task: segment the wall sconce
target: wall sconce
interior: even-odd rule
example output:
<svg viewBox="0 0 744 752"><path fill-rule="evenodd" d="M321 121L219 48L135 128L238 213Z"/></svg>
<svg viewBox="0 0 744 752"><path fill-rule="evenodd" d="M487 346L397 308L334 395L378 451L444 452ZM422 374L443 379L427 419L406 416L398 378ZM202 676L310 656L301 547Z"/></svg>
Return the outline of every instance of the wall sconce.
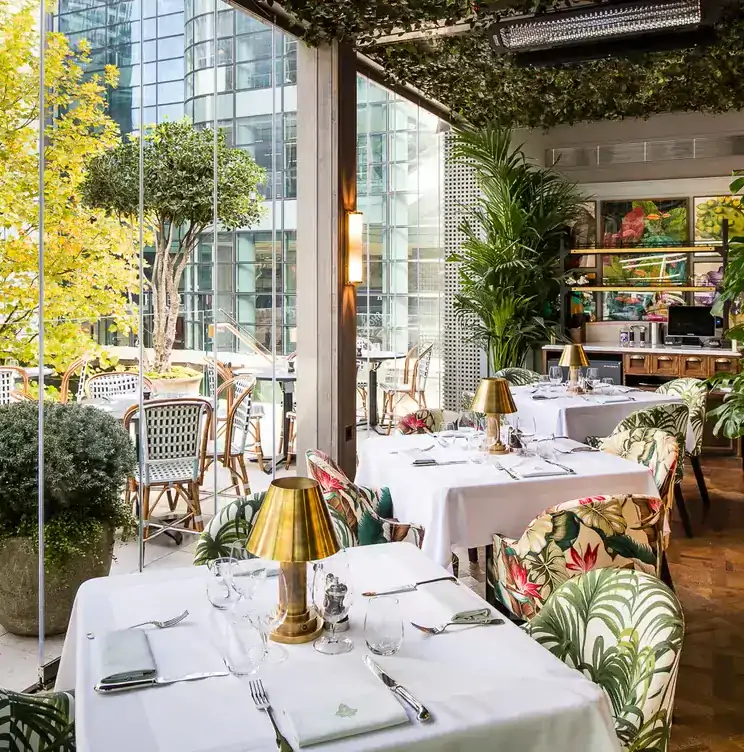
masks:
<svg viewBox="0 0 744 752"><path fill-rule="evenodd" d="M351 211L347 213L347 283L354 285L362 283L363 279L363 268L364 264L363 251L363 235L364 217L363 212Z"/></svg>

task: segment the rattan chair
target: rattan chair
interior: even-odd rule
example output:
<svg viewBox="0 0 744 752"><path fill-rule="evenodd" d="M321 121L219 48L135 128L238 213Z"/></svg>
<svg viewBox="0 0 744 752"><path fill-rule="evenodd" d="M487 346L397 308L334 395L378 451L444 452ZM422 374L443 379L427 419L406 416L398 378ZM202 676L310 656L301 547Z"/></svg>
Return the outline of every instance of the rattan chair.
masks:
<svg viewBox="0 0 744 752"><path fill-rule="evenodd" d="M141 463L129 481L127 497L130 502L136 498L141 487L142 515L144 522L144 539L152 538L151 527L160 528L155 535L170 531L180 525L193 526L193 532L200 533L203 529L199 490L203 477L207 443L212 417L212 406L203 398L181 398L149 401L143 404L143 425L141 431L144 441L140 449ZM165 494L173 518L165 522L151 522L152 512ZM133 405L124 416L124 428L130 430L133 421L139 417L139 405ZM179 497L186 502L187 514L179 518L175 513ZM153 488L158 494L154 501L150 499Z"/></svg>
<svg viewBox="0 0 744 752"><path fill-rule="evenodd" d="M19 392L23 394L28 394L29 380L28 376L25 370L16 366L0 366L0 404L8 404L17 400L17 396L12 393ZM22 383L22 388L17 390L16 381L20 379Z"/></svg>
<svg viewBox="0 0 744 752"><path fill-rule="evenodd" d="M404 399L408 398L415 402L421 410L426 409L425 389L433 350L433 345L413 346L407 355L404 366L403 383L397 384L382 384L384 394L383 411L384 416L383 421L387 418L387 432L390 433L395 422L395 411L397 407Z"/></svg>
<svg viewBox="0 0 744 752"><path fill-rule="evenodd" d="M85 386L85 392L91 399L110 399L122 396L138 395L140 386L140 378L142 379L143 389L151 390L151 382L145 377L136 372L120 371L106 373L97 374L89 378Z"/></svg>
<svg viewBox="0 0 744 752"><path fill-rule="evenodd" d="M89 355L84 355L69 364L62 377L59 400L62 404L66 404L71 398L70 389L71 380L80 369L80 375L77 390L75 396L76 401L80 401L85 395L85 386L88 375L88 367L94 356Z"/></svg>

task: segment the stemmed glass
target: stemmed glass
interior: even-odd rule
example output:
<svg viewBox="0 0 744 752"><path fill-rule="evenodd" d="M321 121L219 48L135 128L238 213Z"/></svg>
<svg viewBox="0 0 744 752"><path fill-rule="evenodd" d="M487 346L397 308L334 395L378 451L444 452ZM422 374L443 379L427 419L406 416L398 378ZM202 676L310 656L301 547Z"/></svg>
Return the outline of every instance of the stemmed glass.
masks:
<svg viewBox="0 0 744 752"><path fill-rule="evenodd" d="M220 610L230 609L239 599L240 595L232 586L231 565L233 560L229 557L220 557L208 562L207 567L210 576L207 581L207 596L212 606Z"/></svg>
<svg viewBox="0 0 744 752"><path fill-rule="evenodd" d="M586 379L590 386L595 389L601 382L599 376L599 372L598 368L594 367L588 367L586 373Z"/></svg>
<svg viewBox="0 0 744 752"><path fill-rule="evenodd" d="M352 600L352 591L350 583L348 558L344 550L315 564L312 588L312 602L317 612L330 627L330 636L323 635L312 643L316 651L328 655L335 655L349 652L353 647L353 642L347 637L340 638L336 632L336 625L348 614Z"/></svg>
<svg viewBox="0 0 744 752"><path fill-rule="evenodd" d="M516 415L514 419L514 427L519 433L522 445L522 449L518 453L524 456L528 456L533 453L529 448L529 444L536 439L536 426L535 419L530 416L520 416Z"/></svg>

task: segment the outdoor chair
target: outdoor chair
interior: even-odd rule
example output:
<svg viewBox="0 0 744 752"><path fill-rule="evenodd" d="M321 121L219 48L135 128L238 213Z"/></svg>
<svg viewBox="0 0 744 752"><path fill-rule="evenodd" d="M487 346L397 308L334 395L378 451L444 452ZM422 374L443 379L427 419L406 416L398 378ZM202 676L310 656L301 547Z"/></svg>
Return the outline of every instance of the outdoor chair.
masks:
<svg viewBox="0 0 744 752"><path fill-rule="evenodd" d="M529 369L514 367L499 369L494 374L494 378L502 378L509 382L512 386L523 386L535 383L540 380L540 374Z"/></svg>
<svg viewBox="0 0 744 752"><path fill-rule="evenodd" d="M71 398L70 390L71 380L80 369L80 373L75 398L78 403L85 395L85 387L88 376L88 368L93 356L89 355L85 355L71 362L67 367L62 377L59 399L61 403L66 404Z"/></svg>
<svg viewBox="0 0 744 752"><path fill-rule="evenodd" d="M85 388L88 396L93 399L101 399L105 400L123 396L138 396L140 385L140 379L142 379L143 390L151 391L151 383L147 378L135 372L118 371L107 373L97 374L88 378Z"/></svg>
<svg viewBox="0 0 744 752"><path fill-rule="evenodd" d="M396 408L406 397L416 403L421 410L426 409L425 389L433 350L433 345L412 347L405 359L402 383L385 383L381 385L384 393L383 406L383 421L387 420L387 432L390 433L394 424Z"/></svg>
<svg viewBox="0 0 744 752"><path fill-rule="evenodd" d="M6 689L0 689L0 743L3 750L23 752L75 752L75 706L73 694L67 692L41 693L35 694L14 692Z"/></svg>
<svg viewBox="0 0 744 752"><path fill-rule="evenodd" d="M19 392L23 394L28 394L29 383L29 379L25 370L16 366L0 366L0 404L8 404L17 400L18 396L12 393ZM17 389L16 381L21 380L21 390Z"/></svg>

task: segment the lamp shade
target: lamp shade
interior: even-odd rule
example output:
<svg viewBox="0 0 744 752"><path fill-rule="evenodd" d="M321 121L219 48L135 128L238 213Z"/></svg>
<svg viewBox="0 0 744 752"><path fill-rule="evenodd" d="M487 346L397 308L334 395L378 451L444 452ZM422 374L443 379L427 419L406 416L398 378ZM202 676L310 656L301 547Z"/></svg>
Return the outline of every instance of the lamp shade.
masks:
<svg viewBox="0 0 744 752"><path fill-rule="evenodd" d="M501 378L488 378L481 380L470 409L475 412L487 414L509 414L517 412L509 387L509 382Z"/></svg>
<svg viewBox="0 0 744 752"><path fill-rule="evenodd" d="M589 363L582 345L578 344L567 344L563 350L559 362L559 366L574 368L587 367Z"/></svg>
<svg viewBox="0 0 744 752"><path fill-rule="evenodd" d="M261 558L283 562L305 562L329 557L340 550L330 514L317 481L302 477L288 477L274 480L268 489L247 544L248 551Z"/></svg>

